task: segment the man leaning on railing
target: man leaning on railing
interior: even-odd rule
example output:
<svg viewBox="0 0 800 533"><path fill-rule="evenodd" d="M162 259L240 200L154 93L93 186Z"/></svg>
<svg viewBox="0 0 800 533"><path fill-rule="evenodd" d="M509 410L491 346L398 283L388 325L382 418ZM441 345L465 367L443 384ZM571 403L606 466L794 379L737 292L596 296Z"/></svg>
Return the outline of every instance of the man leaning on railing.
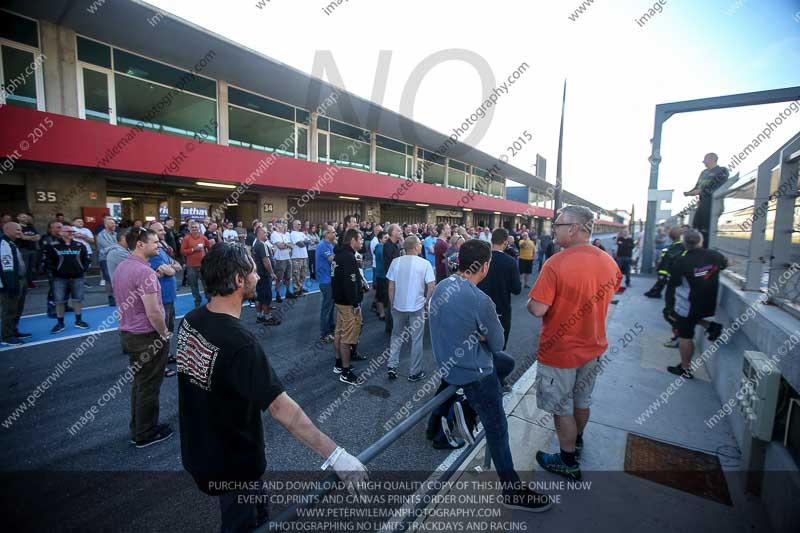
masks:
<svg viewBox="0 0 800 533"><path fill-rule="evenodd" d="M367 480L367 471L362 463L339 446L317 428L293 399L285 392L256 336L239 321L243 302L253 297L259 277L252 256L242 244L217 243L204 258L200 269L206 293L211 299L207 305L190 311L183 320L178 333L179 410L182 461L185 468L193 477L201 491L219 497L223 532L251 531L268 520L267 494L261 478L266 468L265 447L261 413L266 410L297 439L326 459L322 469L332 468L353 493Z"/></svg>
<svg viewBox="0 0 800 533"><path fill-rule="evenodd" d="M551 505L547 495L538 494L522 483L515 469L509 443L508 426L502 400L501 381L513 370L514 360L502 351L504 334L494 303L477 285L488 273L492 255L489 243L474 238L460 247L458 272L443 280L437 285L433 293L431 306L437 308L437 312L430 315L432 347L437 362L448 383L462 387L469 404L481 420L486 436L488 452L493 460L503 488L501 499L502 504L509 508L532 512L546 511ZM459 429L466 440L470 440L469 430L459 421ZM476 342L468 341L474 337Z"/></svg>

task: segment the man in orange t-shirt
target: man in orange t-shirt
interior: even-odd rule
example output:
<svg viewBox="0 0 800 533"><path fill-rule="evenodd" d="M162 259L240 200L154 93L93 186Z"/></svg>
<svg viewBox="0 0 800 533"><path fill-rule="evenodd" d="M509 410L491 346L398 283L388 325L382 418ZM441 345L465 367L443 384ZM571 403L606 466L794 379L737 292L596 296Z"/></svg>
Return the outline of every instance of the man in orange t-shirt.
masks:
<svg viewBox="0 0 800 533"><path fill-rule="evenodd" d="M190 222L190 234L184 237L181 244L181 253L186 259L186 270L184 275L188 275L188 280L194 300L194 304L197 309L201 304L201 299L199 287L200 271L200 267L203 259L212 245L208 239L201 233L199 224L195 221Z"/></svg>
<svg viewBox="0 0 800 533"><path fill-rule="evenodd" d="M554 241L562 250L547 261L529 295L528 310L532 315L543 318L537 355L538 365L535 384L537 391L537 407L554 415L554 423L560 446L560 453L549 454L538 450L536 456L537 462L545 469L572 479L580 479L581 473L578 460L583 446L582 433L589 419L591 395L597 375L603 371L604 362L599 359L608 347L605 324L608 308L612 297L620 285L622 274L610 255L589 244L595 216L589 209L581 206L569 206L562 209L553 226Z"/></svg>

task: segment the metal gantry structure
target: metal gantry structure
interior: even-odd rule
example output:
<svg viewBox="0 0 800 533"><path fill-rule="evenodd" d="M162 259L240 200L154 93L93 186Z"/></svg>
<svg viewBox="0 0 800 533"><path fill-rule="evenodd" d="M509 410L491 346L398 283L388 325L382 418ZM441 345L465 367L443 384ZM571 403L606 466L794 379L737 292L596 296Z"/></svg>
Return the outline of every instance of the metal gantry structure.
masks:
<svg viewBox="0 0 800 533"><path fill-rule="evenodd" d="M653 272L654 240L656 221L659 164L661 160L660 150L663 126L667 119L676 114L700 111L795 101L800 100L800 86L793 87L684 101L660 104L656 105L653 137L651 141L652 150L649 160L651 165L648 192L647 214L642 254L642 268L644 272Z"/></svg>

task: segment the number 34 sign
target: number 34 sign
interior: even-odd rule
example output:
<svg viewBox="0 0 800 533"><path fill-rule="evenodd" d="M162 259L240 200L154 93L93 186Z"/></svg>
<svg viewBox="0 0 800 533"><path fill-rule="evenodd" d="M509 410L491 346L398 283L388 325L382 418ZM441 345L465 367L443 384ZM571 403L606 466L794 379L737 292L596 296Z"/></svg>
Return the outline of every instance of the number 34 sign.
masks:
<svg viewBox="0 0 800 533"><path fill-rule="evenodd" d="M57 203L57 196L55 191L35 190L36 203Z"/></svg>

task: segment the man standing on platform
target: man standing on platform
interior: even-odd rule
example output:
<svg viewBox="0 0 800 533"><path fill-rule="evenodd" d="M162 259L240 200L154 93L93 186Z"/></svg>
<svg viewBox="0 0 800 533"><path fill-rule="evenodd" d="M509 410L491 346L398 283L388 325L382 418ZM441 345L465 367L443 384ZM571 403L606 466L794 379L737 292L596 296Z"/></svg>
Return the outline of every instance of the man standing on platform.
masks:
<svg viewBox="0 0 800 533"><path fill-rule="evenodd" d="M709 233L711 225L711 206L713 193L723 185L728 180L729 172L727 168L718 166L718 156L714 153L707 153L704 158L703 163L706 168L701 172L696 184L692 190L684 192L684 196L698 196L698 201L692 222L692 227L700 231L703 236L703 247L708 249Z"/></svg>

